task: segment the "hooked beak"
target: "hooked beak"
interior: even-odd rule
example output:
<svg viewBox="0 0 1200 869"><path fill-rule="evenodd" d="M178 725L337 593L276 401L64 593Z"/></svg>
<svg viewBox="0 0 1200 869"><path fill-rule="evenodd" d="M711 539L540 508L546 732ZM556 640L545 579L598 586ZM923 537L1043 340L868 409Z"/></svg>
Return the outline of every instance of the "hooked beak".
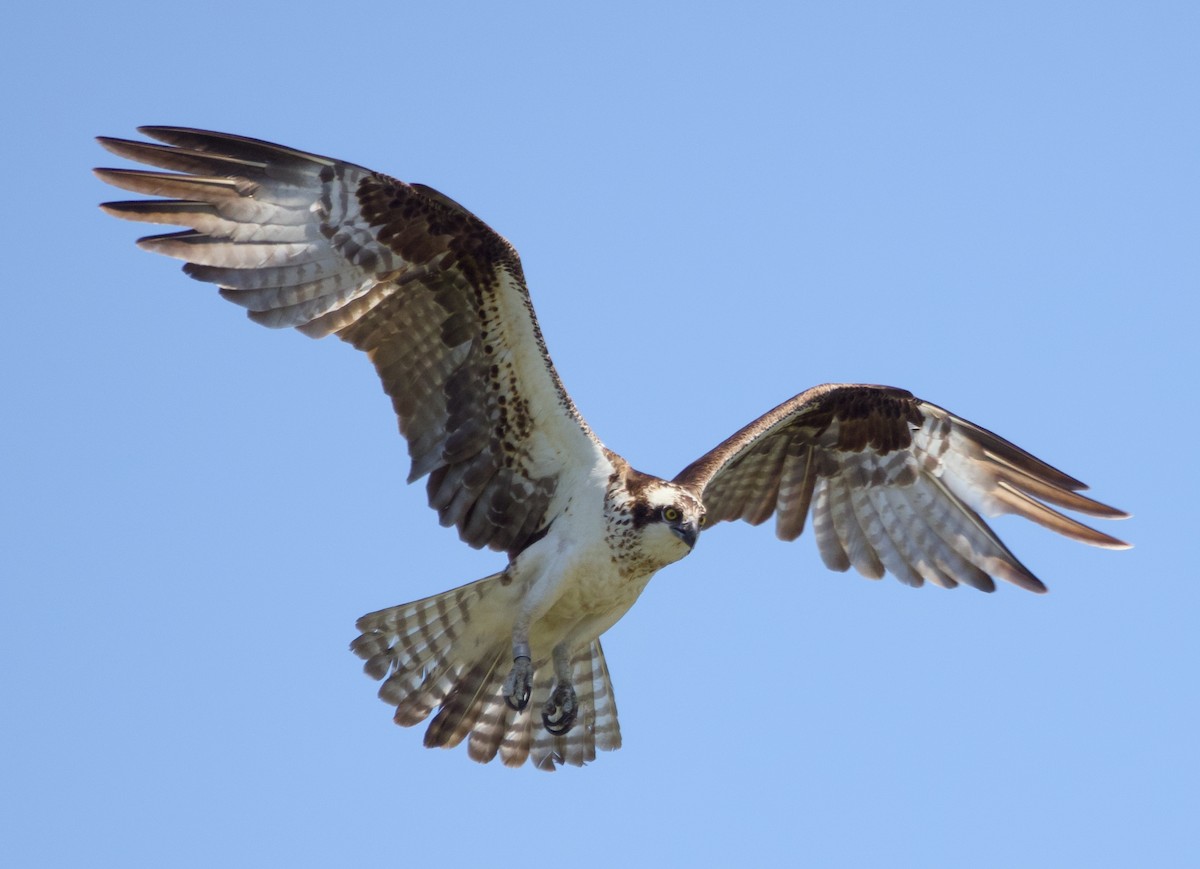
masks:
<svg viewBox="0 0 1200 869"><path fill-rule="evenodd" d="M699 530L696 523L690 522L684 524L671 526L671 530L686 544L689 550L695 547L699 534Z"/></svg>

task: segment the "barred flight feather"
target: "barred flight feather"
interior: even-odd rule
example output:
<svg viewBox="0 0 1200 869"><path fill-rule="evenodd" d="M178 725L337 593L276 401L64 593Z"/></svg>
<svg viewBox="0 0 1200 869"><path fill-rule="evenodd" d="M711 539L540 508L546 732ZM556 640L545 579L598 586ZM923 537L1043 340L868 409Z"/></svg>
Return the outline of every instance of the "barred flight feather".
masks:
<svg viewBox="0 0 1200 869"><path fill-rule="evenodd" d="M893 387L846 384L814 387L769 412L684 469L674 480L702 495L711 522L743 519L757 525L775 513L778 536L792 540L804 528L804 515L811 511L814 534L824 564L841 572L853 565L864 577L879 578L886 570L907 585L920 586L927 582L948 588L963 584L991 592L996 576L1035 592L1046 587L1012 555L979 514L1015 513L1080 542L1117 550L1128 545L1056 511L1052 505L1103 518L1122 518L1127 514L1077 493L1084 485L983 428Z"/></svg>
<svg viewBox="0 0 1200 869"><path fill-rule="evenodd" d="M100 144L117 155L167 171L99 169L97 175L116 186L167 201L107 203L107 212L126 219L188 227L181 233L147 237L140 243L149 250L186 260L189 275L221 286L223 296L246 308L252 320L272 328L294 327L315 338L334 333L371 356L397 412L402 433L409 439L414 480L442 468L470 467L469 481L438 509L469 545L516 552L548 521L558 473L566 467L594 464L602 449L570 401L550 361L529 301L518 257L506 241L447 196L340 161L249 138L174 127L144 127L141 131L165 145L102 137ZM509 475L479 474L478 468L511 468ZM545 442L556 445L553 454L537 452ZM503 505L521 512L510 517Z"/></svg>

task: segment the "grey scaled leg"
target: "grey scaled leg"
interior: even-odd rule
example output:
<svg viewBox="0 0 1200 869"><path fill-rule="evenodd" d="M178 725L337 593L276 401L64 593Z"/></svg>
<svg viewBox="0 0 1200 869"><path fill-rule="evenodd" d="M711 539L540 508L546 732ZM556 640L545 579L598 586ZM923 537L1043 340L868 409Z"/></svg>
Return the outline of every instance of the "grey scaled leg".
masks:
<svg viewBox="0 0 1200 869"><path fill-rule="evenodd" d="M562 735L570 731L576 721L578 710L576 693L571 678L570 653L566 643L561 643L554 649L553 658L556 681L550 697L543 706L542 719L546 730L555 735Z"/></svg>
<svg viewBox="0 0 1200 869"><path fill-rule="evenodd" d="M531 694L533 671L529 647L527 642L518 642L513 643L514 659L513 666L503 686L503 695L506 703L511 709L520 712L527 708Z"/></svg>

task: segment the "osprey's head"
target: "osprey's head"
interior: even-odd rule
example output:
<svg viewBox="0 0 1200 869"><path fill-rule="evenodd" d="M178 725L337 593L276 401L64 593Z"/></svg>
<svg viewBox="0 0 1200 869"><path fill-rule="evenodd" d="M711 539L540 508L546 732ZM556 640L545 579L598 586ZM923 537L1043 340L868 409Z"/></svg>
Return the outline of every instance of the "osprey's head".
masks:
<svg viewBox="0 0 1200 869"><path fill-rule="evenodd" d="M664 565L681 559L692 550L705 523L705 508L699 499L687 489L663 480L655 480L644 487L634 502L633 523L641 538L641 549L644 554Z"/></svg>

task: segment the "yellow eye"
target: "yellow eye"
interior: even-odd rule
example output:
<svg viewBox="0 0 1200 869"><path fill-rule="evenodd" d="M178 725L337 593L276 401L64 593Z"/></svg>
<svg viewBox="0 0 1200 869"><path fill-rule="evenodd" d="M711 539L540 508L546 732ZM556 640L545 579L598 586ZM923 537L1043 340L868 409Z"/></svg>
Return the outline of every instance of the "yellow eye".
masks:
<svg viewBox="0 0 1200 869"><path fill-rule="evenodd" d="M680 517L680 511L674 507L665 507L662 512L663 519L669 522L676 522Z"/></svg>
<svg viewBox="0 0 1200 869"><path fill-rule="evenodd" d="M707 515L701 515L698 524L700 528L704 528L707 524Z"/></svg>

